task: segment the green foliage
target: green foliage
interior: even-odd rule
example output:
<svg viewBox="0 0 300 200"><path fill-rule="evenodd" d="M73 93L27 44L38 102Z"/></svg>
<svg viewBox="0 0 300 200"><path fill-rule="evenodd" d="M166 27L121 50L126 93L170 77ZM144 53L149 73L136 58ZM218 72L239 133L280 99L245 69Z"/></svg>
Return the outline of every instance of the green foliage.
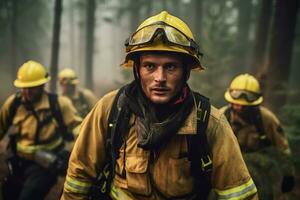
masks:
<svg viewBox="0 0 300 200"><path fill-rule="evenodd" d="M280 116L285 126L285 128L287 133L291 136L296 136L300 137L300 104L295 104L293 105L287 104L281 109Z"/></svg>
<svg viewBox="0 0 300 200"><path fill-rule="evenodd" d="M295 164L297 167L298 173L300 173L300 146L300 104L296 104L292 105L287 104L281 108L280 117L281 118L284 125L285 131L287 134L289 141L289 143L290 147L295 159L294 160Z"/></svg>

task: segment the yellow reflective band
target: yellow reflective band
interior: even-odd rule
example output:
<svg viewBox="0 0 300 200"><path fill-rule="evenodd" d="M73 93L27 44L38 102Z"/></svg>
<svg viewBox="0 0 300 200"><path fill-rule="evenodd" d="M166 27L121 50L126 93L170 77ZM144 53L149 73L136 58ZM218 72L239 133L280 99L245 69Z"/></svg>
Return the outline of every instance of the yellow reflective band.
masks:
<svg viewBox="0 0 300 200"><path fill-rule="evenodd" d="M226 199L227 200L236 200L243 199L252 195L256 193L257 191L256 187L252 179L250 177L250 180L244 184L240 185L241 186L236 187L226 190L219 190L215 189L215 190L218 195L218 199L222 200Z"/></svg>
<svg viewBox="0 0 300 200"><path fill-rule="evenodd" d="M64 185L66 190L69 190L75 193L78 193L85 194L89 193L90 187L91 189L92 184L88 182L84 182L76 180L68 176L66 178L65 185Z"/></svg>
<svg viewBox="0 0 300 200"><path fill-rule="evenodd" d="M19 143L17 143L17 151L20 152L24 153L31 154L37 151L38 150L42 150L40 149L47 150L52 150L54 149L63 143L63 139L62 138L58 138L58 139L53 141L53 142L46 144L34 145L28 146L22 145Z"/></svg>
<svg viewBox="0 0 300 200"><path fill-rule="evenodd" d="M79 135L80 129L80 125L76 126L72 131L74 136L77 137Z"/></svg>
<svg viewBox="0 0 300 200"><path fill-rule="evenodd" d="M131 197L120 188L118 188L113 185L112 184L111 191L111 197L113 197L113 199L118 200L132 200L135 198Z"/></svg>

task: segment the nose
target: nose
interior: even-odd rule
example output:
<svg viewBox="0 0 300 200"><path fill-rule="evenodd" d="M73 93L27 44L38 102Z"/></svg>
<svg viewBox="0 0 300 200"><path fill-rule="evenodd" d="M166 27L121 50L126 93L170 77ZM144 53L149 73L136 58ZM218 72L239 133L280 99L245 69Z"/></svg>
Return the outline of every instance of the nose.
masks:
<svg viewBox="0 0 300 200"><path fill-rule="evenodd" d="M26 100L30 100L31 94L30 93L30 89L28 88L23 88L21 91L21 92L23 96Z"/></svg>
<svg viewBox="0 0 300 200"><path fill-rule="evenodd" d="M165 82L166 80L166 74L165 69L161 66L157 67L157 68L154 74L155 78L154 76L156 82Z"/></svg>

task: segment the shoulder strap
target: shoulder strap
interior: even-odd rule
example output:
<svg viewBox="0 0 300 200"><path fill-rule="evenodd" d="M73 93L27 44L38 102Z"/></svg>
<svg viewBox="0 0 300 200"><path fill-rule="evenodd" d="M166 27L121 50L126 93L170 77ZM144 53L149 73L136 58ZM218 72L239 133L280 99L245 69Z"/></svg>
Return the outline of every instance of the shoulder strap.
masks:
<svg viewBox="0 0 300 200"><path fill-rule="evenodd" d="M230 122L231 116L231 106L229 106L225 109L224 114L227 119L229 123Z"/></svg>
<svg viewBox="0 0 300 200"><path fill-rule="evenodd" d="M211 106L208 98L198 93L194 92L196 102L197 110L197 134L193 135L189 135L187 138L188 142L188 151L189 159L191 162L191 170L195 179L195 190L199 193L199 198L203 199L207 199L207 198L212 187L211 183L212 161L209 154L209 147L207 139L206 131L208 124L210 114L210 110Z"/></svg>
<svg viewBox="0 0 300 200"><path fill-rule="evenodd" d="M52 115L57 122L59 127L59 130L64 137L67 137L64 139L68 139L67 134L67 126L65 124L59 104L58 99L58 98L57 94L54 94L48 93L48 97L50 108Z"/></svg>
<svg viewBox="0 0 300 200"><path fill-rule="evenodd" d="M262 119L261 112L258 106L257 108L255 108L254 118L254 122L256 129L256 130L259 134L261 136L265 135L265 132Z"/></svg>
<svg viewBox="0 0 300 200"><path fill-rule="evenodd" d="M107 127L106 144L106 151L108 154L107 158L106 163L103 170L100 173L97 179L97 184L100 187L100 193L109 197L110 187L114 174L115 163L117 158L117 153L122 143L122 139L121 132L117 130L118 128L118 122L122 121L122 123L127 123L123 121L127 119L121 120L117 120L119 119L123 119L122 112L122 105L119 104L119 99L121 95L125 89L126 86L120 88L116 95L112 105L108 119ZM98 193L99 191L98 189L96 193Z"/></svg>
<svg viewBox="0 0 300 200"><path fill-rule="evenodd" d="M9 108L9 115L7 120L9 125L11 125L14 117L15 117L16 112L18 108L21 104L21 95L18 91L15 95L15 96Z"/></svg>
<svg viewBox="0 0 300 200"><path fill-rule="evenodd" d="M83 92L84 91L79 90L78 93L79 91L79 100L82 104L86 104L88 107L88 103L86 97Z"/></svg>

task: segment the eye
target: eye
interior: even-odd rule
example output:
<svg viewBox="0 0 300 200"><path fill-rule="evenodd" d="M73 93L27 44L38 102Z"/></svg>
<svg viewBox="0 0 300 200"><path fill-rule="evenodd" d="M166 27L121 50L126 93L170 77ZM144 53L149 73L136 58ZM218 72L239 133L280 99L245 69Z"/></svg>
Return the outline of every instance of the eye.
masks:
<svg viewBox="0 0 300 200"><path fill-rule="evenodd" d="M173 64L169 64L164 67L167 71L173 71L178 68L177 67L177 66Z"/></svg>
<svg viewBox="0 0 300 200"><path fill-rule="evenodd" d="M151 71L155 69L155 65L150 63L148 63L142 66L149 71Z"/></svg>

